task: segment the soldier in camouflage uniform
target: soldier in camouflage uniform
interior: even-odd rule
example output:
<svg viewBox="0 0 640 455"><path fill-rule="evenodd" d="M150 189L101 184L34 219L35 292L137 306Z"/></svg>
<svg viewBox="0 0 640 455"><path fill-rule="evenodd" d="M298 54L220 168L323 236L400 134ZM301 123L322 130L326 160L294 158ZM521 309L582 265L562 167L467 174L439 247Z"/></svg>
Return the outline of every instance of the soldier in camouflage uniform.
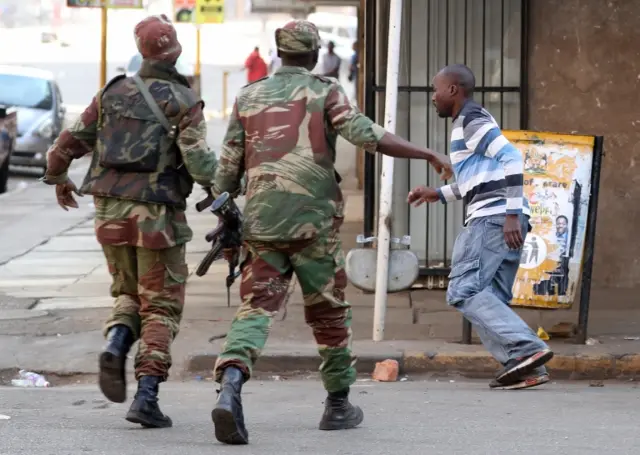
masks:
<svg viewBox="0 0 640 455"><path fill-rule="evenodd" d="M117 300L104 330L109 343L99 359L100 369L99 385L105 396L113 402L126 401L125 364L127 354L134 342L140 340L134 368L139 387L126 419L147 427L170 427L173 421L160 411L157 401L158 385L167 379L171 363L170 346L178 332L184 304L185 284L188 274L184 246L193 237L185 216L186 200L195 182L207 187L211 186L217 163L215 155L206 145L206 124L203 113L204 104L190 88L187 80L176 71L175 64L181 52L175 29L165 15L148 17L135 27L135 39L143 60L137 79L120 76L109 82L98 94L72 127L61 134L48 153L48 166L44 181L55 186L58 202L63 209L78 206L72 194L92 194L95 202L95 228L97 239L102 246L113 281L110 294ZM66 174L71 161L90 153L92 157L90 168L79 193ZM140 87L147 87L148 103Z"/></svg>
<svg viewBox="0 0 640 455"><path fill-rule="evenodd" d="M317 62L320 39L316 26L306 21L293 21L276 31L276 43L283 65L271 76L244 87L237 97L224 142L213 189L215 194L237 191L244 172L248 181L244 214L244 247L248 253L242 264L241 303L215 367L215 378L222 386L212 415L217 439L226 444L248 444L248 433L245 427L241 399L241 385L251 377L253 366L265 345L273 318L283 303L291 278L295 274L303 291L306 321L311 327L323 361L319 369L328 395L319 428L323 430L337 430L355 427L363 421L363 411L348 401L349 389L357 377L351 350L351 308L344 298L347 279L344 267L344 256L338 234L344 215L344 203L334 166L337 135L372 153L378 151L389 156L427 160L447 179L452 173L447 157L409 143L389 133L359 112L336 79L311 74Z"/></svg>

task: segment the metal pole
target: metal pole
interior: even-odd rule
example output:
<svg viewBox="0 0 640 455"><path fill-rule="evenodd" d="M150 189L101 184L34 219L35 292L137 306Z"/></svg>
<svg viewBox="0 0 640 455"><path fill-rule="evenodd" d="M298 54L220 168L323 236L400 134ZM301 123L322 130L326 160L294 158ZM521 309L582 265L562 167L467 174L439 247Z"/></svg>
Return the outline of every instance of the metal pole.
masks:
<svg viewBox="0 0 640 455"><path fill-rule="evenodd" d="M200 80L201 72L201 28L199 24L196 24L196 52L195 73L195 77Z"/></svg>
<svg viewBox="0 0 640 455"><path fill-rule="evenodd" d="M591 288L596 232L596 226L598 205L600 177L603 154L603 137L598 135L595 139L592 169L590 194L591 193L588 215L586 232L583 269L582 277L577 336L577 344L586 344L587 335Z"/></svg>
<svg viewBox="0 0 640 455"><path fill-rule="evenodd" d="M228 85L229 71L225 71L223 72L222 95L222 115L224 119L228 119Z"/></svg>
<svg viewBox="0 0 640 455"><path fill-rule="evenodd" d="M377 266L373 337L373 341L382 341L384 336L384 326L387 298L388 276L388 269L390 246L392 215L391 205L392 199L394 164L394 158L385 155L382 162L378 238ZM385 106L385 127L388 132L395 133L396 125L400 51L403 0L391 0L389 24L387 75Z"/></svg>
<svg viewBox="0 0 640 455"><path fill-rule="evenodd" d="M106 0L102 3L101 10L101 50L100 73L100 84L99 89L105 86L107 81L107 39L108 17L108 1Z"/></svg>
<svg viewBox="0 0 640 455"><path fill-rule="evenodd" d="M363 54L364 76L364 109L367 116L372 119L377 119L377 98L375 90L376 79L377 27L377 9L378 5L376 0L365 0L365 37L364 44L365 54ZM370 153L365 153L364 160L364 200L363 215L364 219L363 226L364 235L368 237L372 235L374 230L375 206L375 197L376 183L375 174L377 157Z"/></svg>

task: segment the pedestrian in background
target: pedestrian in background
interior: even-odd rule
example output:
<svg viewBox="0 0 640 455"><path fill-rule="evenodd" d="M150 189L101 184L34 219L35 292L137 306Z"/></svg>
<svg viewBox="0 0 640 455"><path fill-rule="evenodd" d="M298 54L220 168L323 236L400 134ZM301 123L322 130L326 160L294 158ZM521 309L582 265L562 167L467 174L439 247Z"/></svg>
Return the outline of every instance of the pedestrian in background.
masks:
<svg viewBox="0 0 640 455"><path fill-rule="evenodd" d="M282 66L282 62L281 58L278 56L277 47L276 49L275 47L271 50L270 55L269 74L273 74L276 70Z"/></svg>
<svg viewBox="0 0 640 455"><path fill-rule="evenodd" d="M324 55L322 63L322 74L327 77L331 77L339 79L340 67L342 62L339 56L335 52L335 44L333 41L329 41L327 48L327 53Z"/></svg>
<svg viewBox="0 0 640 455"><path fill-rule="evenodd" d="M317 66L320 37L316 26L308 21L295 20L276 31L276 42L283 65L270 77L244 87L237 96L223 144L220 161L213 188L214 194L238 192L244 172L248 177L243 232L245 258L241 265L242 277L240 286L241 302L215 366L214 377L221 385L218 400L212 414L217 440L229 444L248 444L249 437L245 426L241 395L243 384L251 378L253 367L265 345L273 318L284 302L291 279L295 273L303 293L305 319L311 328L323 361L319 370L328 395L319 425L320 430L341 430L355 427L363 421L363 411L349 402L350 387L356 379L355 360L351 351L351 308L344 298L347 281L339 231L344 219L344 202L334 165L337 135L372 153L378 152L395 157L427 160L445 178L452 176L449 160L444 156L411 144L388 132L359 112L337 80L310 73ZM282 431L275 416L272 421L274 431Z"/></svg>
<svg viewBox="0 0 640 455"><path fill-rule="evenodd" d="M409 193L408 202L418 206L425 202L431 203L464 200L467 205L465 226L454 243L447 301L457 309L472 323L485 347L504 366L491 384L491 388L520 389L536 386L550 381L544 365L553 357L553 352L509 306L512 298L512 290L520 262L524 241L531 228L529 222L530 211L523 189L524 162L521 153L503 135L496 121L487 110L473 100L475 77L469 68L463 65L452 65L444 68L433 79L433 103L440 118L453 118L451 138L451 158L457 182L436 189L422 186Z"/></svg>
<svg viewBox="0 0 640 455"><path fill-rule="evenodd" d="M79 207L72 193L94 195L96 237L102 247L112 279L111 294L115 299L113 310L103 330L109 342L99 358L99 387L109 400L119 403L126 402L126 379L125 366L128 352L136 340L140 341L134 365L138 389L126 417L128 421L155 428L172 426L172 420L162 413L158 405L159 384L167 380L171 363L170 347L178 332L184 305L185 287L188 271L185 256L186 244L193 237L185 216L186 202L195 181L204 186L211 186L217 164L216 156L206 145L206 124L203 112L204 104L191 89L186 79L176 71L175 64L182 51L175 29L167 17L162 15L147 17L135 27L135 40L143 61L139 72L133 77L118 76L101 89L73 126L62 133L48 152L45 183L55 185L58 202L63 209ZM72 161L87 154L93 154L90 167L80 192L66 174Z"/></svg>
<svg viewBox="0 0 640 455"><path fill-rule="evenodd" d="M267 64L261 56L259 52L259 47L255 47L253 51L245 61L245 68L247 71L247 82L252 83L265 77L268 75L268 71Z"/></svg>

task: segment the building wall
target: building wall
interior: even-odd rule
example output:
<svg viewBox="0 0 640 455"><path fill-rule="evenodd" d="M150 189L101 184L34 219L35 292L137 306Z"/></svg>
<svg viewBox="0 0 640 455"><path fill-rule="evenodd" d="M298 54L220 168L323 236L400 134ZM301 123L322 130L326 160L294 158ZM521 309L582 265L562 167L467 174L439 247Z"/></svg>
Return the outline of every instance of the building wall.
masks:
<svg viewBox="0 0 640 455"><path fill-rule="evenodd" d="M638 104L640 81L640 2L632 0L588 1L531 0L529 74L529 129L601 135L605 137L605 155L601 179L594 276L594 285L601 287L633 287L640 285L640 242L638 238L640 221L640 111Z"/></svg>

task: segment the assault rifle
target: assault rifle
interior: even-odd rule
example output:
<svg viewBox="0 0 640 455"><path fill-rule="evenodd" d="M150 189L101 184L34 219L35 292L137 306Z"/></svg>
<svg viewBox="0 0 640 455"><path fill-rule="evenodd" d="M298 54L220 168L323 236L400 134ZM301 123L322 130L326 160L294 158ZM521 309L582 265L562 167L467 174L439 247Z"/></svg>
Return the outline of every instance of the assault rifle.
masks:
<svg viewBox="0 0 640 455"><path fill-rule="evenodd" d="M201 277L206 274L213 262L223 258L223 250L231 248L235 251L232 258L228 260L229 273L226 278L227 298L228 307L230 304L230 288L242 272L237 269L239 264L240 248L242 244L242 234L243 218L240 211L228 192L222 193L218 198L214 198L209 188L207 189L208 197L196 204L196 208L200 213L209 206L211 212L218 217L218 225L204 237L211 244L211 248L196 270L196 275Z"/></svg>

